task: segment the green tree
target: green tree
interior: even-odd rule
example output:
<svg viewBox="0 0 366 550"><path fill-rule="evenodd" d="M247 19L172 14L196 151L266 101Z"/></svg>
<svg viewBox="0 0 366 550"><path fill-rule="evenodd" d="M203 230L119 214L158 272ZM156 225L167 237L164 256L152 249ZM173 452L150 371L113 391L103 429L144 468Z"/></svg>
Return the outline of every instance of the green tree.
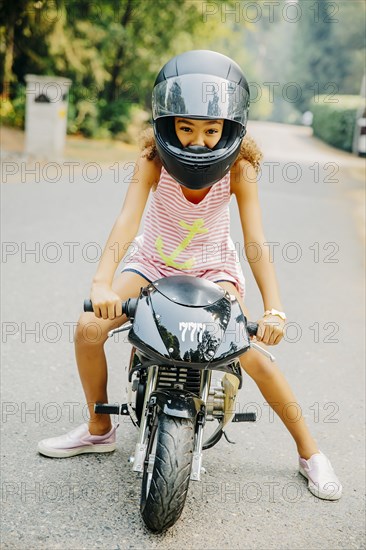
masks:
<svg viewBox="0 0 366 550"><path fill-rule="evenodd" d="M4 82L24 83L24 74L61 75L70 78L73 83L70 94L71 131L79 130L88 135L96 135L104 125L105 131L115 134L124 129L132 105L139 105L149 109L153 80L162 63L172 55L194 46L197 30L198 43L205 34L202 15L202 3L190 0L108 0L97 2L86 0L39 0L35 2L14 1L1 5L2 24L0 28L3 39L0 60L5 60L2 78L4 92ZM13 99L17 94L16 86L9 91Z"/></svg>
<svg viewBox="0 0 366 550"><path fill-rule="evenodd" d="M15 90L18 74L22 74L22 67L26 66L28 72L39 72L46 75L48 59L48 53L45 39L52 31L55 23L47 17L43 17L42 11L46 2L23 0L13 0L9 2L3 0L0 4L0 46L1 90L3 98L7 99ZM58 9L59 1L53 2L54 9Z"/></svg>
<svg viewBox="0 0 366 550"><path fill-rule="evenodd" d="M343 2L335 3L319 0L311 4L306 0L298 0L302 13L294 38L292 62L292 77L300 85L302 92L295 104L299 110L304 111L308 109L312 98L320 94L357 93L361 82L362 74L355 74L358 65L354 63L355 52L364 48L363 41L365 10L365 4L361 2ZM351 79L359 81L354 89L350 90Z"/></svg>

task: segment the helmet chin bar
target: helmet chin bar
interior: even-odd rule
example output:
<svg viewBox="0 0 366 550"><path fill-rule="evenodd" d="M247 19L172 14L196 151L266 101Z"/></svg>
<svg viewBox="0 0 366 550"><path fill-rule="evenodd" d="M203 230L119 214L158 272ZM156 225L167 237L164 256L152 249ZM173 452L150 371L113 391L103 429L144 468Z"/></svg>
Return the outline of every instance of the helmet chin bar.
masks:
<svg viewBox="0 0 366 550"><path fill-rule="evenodd" d="M182 148L182 151L189 153L196 154L202 154L211 153L212 151L213 150L205 146L191 145L193 146L187 146Z"/></svg>
<svg viewBox="0 0 366 550"><path fill-rule="evenodd" d="M235 161L238 155L242 139L240 136L241 131L236 131L236 138L230 145L222 149L211 149L199 146L183 147L177 147L162 139L161 135L155 131L156 146L160 158L167 172L181 185L193 190L197 190L210 187L216 183L226 175ZM199 147L200 152L196 151ZM156 130L156 124L153 129Z"/></svg>

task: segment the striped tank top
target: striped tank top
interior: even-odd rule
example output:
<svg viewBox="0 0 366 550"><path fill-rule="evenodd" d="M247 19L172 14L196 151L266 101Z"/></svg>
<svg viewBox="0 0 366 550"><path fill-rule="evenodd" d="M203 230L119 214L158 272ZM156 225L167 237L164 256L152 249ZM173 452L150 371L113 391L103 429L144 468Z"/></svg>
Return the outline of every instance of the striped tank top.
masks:
<svg viewBox="0 0 366 550"><path fill-rule="evenodd" d="M153 192L146 215L143 231L132 243L132 250L124 259L125 266L122 271L135 271L151 282L164 276L185 274L205 278L214 282L226 281L233 282L243 298L245 293L245 280L234 244L230 236L230 222L229 205L231 197L230 186L230 172L210 188L206 196L197 204L192 203L184 195L180 185L163 167L157 187Z"/></svg>

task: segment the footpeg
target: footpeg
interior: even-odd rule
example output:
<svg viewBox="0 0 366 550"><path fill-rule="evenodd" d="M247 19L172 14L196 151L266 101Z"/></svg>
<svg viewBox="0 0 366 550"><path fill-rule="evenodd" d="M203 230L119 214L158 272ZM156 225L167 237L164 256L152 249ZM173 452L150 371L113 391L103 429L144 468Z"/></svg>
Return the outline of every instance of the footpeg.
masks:
<svg viewBox="0 0 366 550"><path fill-rule="evenodd" d="M129 415L129 412L127 404L117 405L119 404L110 404L96 403L94 407L94 412L97 414L104 414L121 415L125 415L123 416Z"/></svg>
<svg viewBox="0 0 366 550"><path fill-rule="evenodd" d="M255 422L256 420L256 413L252 412L248 412L246 413L236 413L233 418L232 421L233 422Z"/></svg>

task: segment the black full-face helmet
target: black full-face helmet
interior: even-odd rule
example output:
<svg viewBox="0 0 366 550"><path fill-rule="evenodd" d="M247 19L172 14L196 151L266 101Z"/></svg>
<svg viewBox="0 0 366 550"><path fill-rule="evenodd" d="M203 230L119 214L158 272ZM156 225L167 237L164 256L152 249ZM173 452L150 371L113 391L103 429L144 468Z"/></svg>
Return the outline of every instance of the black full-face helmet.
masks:
<svg viewBox="0 0 366 550"><path fill-rule="evenodd" d="M249 88L246 78L238 65L228 57L219 53L207 50L192 50L179 55L168 61L160 71L155 82L152 97L153 125L157 149L161 160L168 173L182 185L190 189L196 190L212 186L226 175L238 156L242 140L245 136L250 100ZM224 119L224 124L221 139L213 149L199 146L183 147L176 135L174 121L175 116L194 119Z"/></svg>

